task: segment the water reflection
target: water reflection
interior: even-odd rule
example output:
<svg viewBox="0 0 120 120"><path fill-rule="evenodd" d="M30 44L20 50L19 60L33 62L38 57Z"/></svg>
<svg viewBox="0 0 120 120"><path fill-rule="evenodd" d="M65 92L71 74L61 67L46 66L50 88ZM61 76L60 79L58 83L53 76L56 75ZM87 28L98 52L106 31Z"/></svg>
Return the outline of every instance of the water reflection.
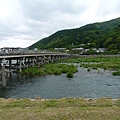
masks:
<svg viewBox="0 0 120 120"><path fill-rule="evenodd" d="M17 74L13 74L7 82L7 88L5 89L1 89L0 87L0 97L9 98L9 97L20 98L34 98L38 97L47 98L54 98L73 97L93 98L103 97L118 98L120 98L120 76L112 76L111 72L109 71L105 71L100 69L100 73L98 73L98 70L92 70L89 72L88 73L87 69L81 68L79 66L79 71L76 73L75 73L73 78L67 78L65 73L59 76L49 75L38 77L40 76L25 76Z"/></svg>

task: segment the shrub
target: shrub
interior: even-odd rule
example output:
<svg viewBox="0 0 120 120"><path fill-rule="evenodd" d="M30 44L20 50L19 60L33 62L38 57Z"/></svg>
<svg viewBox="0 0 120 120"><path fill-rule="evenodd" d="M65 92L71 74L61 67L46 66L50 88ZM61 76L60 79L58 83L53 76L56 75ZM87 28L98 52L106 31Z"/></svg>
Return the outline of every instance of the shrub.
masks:
<svg viewBox="0 0 120 120"><path fill-rule="evenodd" d="M61 70L57 69L54 71L54 75L61 75Z"/></svg>
<svg viewBox="0 0 120 120"><path fill-rule="evenodd" d="M73 74L70 70L67 74L68 79L69 78L73 78Z"/></svg>
<svg viewBox="0 0 120 120"><path fill-rule="evenodd" d="M51 74L49 75L53 74L52 70L47 70L47 74Z"/></svg>
<svg viewBox="0 0 120 120"><path fill-rule="evenodd" d="M115 71L117 72L112 72L113 75L120 75L120 71Z"/></svg>
<svg viewBox="0 0 120 120"><path fill-rule="evenodd" d="M92 67L94 68L92 69L97 70L97 67L95 66Z"/></svg>
<svg viewBox="0 0 120 120"><path fill-rule="evenodd" d="M89 73L91 69L89 68L87 70Z"/></svg>
<svg viewBox="0 0 120 120"><path fill-rule="evenodd" d="M65 66L62 70L62 73L67 73L69 69L66 67Z"/></svg>

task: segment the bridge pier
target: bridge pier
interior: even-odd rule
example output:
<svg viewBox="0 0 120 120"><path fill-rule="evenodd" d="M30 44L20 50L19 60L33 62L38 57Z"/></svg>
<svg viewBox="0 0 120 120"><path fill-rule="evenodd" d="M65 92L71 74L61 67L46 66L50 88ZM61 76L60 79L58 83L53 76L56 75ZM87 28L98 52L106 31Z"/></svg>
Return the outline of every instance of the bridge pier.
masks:
<svg viewBox="0 0 120 120"><path fill-rule="evenodd" d="M54 55L51 55L51 62L54 63L55 57L54 59Z"/></svg>
<svg viewBox="0 0 120 120"><path fill-rule="evenodd" d="M4 89L6 87L6 83L5 74L5 65L2 66L1 76L2 80L2 85Z"/></svg>
<svg viewBox="0 0 120 120"><path fill-rule="evenodd" d="M11 59L9 59L9 69L11 72Z"/></svg>
<svg viewBox="0 0 120 120"><path fill-rule="evenodd" d="M5 64L1 65L1 72L0 70L1 79L0 84L2 84L2 87L5 88L6 86L6 73L8 78L9 76L10 71L5 69L5 65L3 65Z"/></svg>
<svg viewBox="0 0 120 120"><path fill-rule="evenodd" d="M34 65L37 64L37 58L35 57L33 58L32 59L32 63L33 61L32 66L36 66Z"/></svg>

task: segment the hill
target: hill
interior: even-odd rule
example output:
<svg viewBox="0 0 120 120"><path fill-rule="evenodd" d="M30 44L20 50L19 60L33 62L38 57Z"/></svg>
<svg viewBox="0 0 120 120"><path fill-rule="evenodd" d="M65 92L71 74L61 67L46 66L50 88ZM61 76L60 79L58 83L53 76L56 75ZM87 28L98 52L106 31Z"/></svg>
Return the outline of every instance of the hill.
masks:
<svg viewBox="0 0 120 120"><path fill-rule="evenodd" d="M105 47L111 49L113 45L115 47L113 48L120 50L120 49L117 43L120 43L118 37L120 37L120 18L117 18L112 20L104 22L96 23L86 25L79 28L66 30L62 30L57 32L53 34L48 37L42 39L30 46L29 49L35 49L33 48L44 49L58 48L62 48L64 47L68 49L71 49L72 45L74 45L74 47L78 47L81 44L91 43L92 47L100 48L101 47Z"/></svg>

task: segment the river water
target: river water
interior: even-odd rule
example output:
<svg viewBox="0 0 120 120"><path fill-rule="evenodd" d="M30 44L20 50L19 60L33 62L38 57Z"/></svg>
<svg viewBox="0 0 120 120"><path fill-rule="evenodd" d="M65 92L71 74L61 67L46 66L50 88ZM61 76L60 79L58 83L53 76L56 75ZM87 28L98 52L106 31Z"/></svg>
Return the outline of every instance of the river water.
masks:
<svg viewBox="0 0 120 120"><path fill-rule="evenodd" d="M88 73L87 69L78 67L78 72L74 74L74 77L72 78L68 78L67 79L66 74L59 75L57 76L53 75L39 76L24 76L16 74L13 74L7 81L7 88L5 89L0 88L0 97L7 98L12 98L10 97L17 98L34 98L38 97L51 99L55 98L72 97L92 98L108 97L113 99L120 98L120 76L113 76L111 71L105 71L101 69L97 70L92 70L89 72Z"/></svg>

